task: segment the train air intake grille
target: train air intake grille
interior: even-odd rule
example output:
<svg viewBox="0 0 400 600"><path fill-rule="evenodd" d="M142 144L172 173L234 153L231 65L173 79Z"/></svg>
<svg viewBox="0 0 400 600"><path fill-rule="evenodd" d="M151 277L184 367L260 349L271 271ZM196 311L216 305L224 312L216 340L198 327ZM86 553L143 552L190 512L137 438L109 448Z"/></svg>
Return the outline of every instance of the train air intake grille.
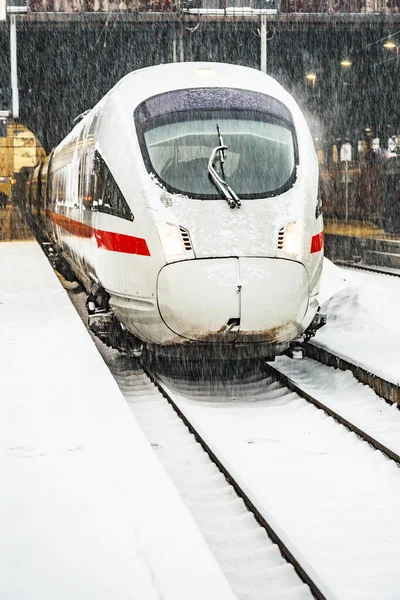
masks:
<svg viewBox="0 0 400 600"><path fill-rule="evenodd" d="M277 248L279 249L283 249L284 245L285 229L285 227L283 227L279 230L278 235Z"/></svg>
<svg viewBox="0 0 400 600"><path fill-rule="evenodd" d="M179 228L181 233L181 236L183 241L184 247L186 251L190 251L192 250L192 246L189 233L186 229L180 226Z"/></svg>

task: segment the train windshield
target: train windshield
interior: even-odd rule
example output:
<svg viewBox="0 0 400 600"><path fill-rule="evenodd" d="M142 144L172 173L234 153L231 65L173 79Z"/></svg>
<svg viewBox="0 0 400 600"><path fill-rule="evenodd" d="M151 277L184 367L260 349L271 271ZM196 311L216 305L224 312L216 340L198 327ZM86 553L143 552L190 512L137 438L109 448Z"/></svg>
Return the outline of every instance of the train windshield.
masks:
<svg viewBox="0 0 400 600"><path fill-rule="evenodd" d="M228 149L225 153L224 178L240 198L260 198L278 195L292 186L296 176L297 148L296 138L291 114L282 103L266 95L244 90L213 88L200 88L175 91L153 97L141 104L135 112L135 121L143 157L147 168L169 191L186 195L193 198L213 199L222 197L209 175L208 164L214 148L219 145L217 125ZM217 160L215 167L218 173L220 165Z"/></svg>

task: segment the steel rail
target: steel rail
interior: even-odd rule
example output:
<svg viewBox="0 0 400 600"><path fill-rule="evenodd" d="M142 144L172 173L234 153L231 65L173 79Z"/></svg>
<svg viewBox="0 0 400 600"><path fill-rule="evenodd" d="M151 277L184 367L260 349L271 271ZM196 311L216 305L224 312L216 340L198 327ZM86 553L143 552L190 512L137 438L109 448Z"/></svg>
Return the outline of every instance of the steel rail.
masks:
<svg viewBox="0 0 400 600"><path fill-rule="evenodd" d="M313 396L302 389L296 382L286 375L285 375L272 365L268 365L268 369L279 381L281 383L307 401L323 411L349 430L357 435L363 440L395 462L400 466L400 455L399 455L371 436L354 424Z"/></svg>
<svg viewBox="0 0 400 600"><path fill-rule="evenodd" d="M244 502L249 511L253 514L258 523L264 528L272 541L277 544L282 555L293 567L301 580L308 585L313 596L318 600L327 600L327 598L311 578L278 535L252 502L248 496L219 459L178 406L161 381L146 365L142 365L142 369L183 421L198 442L207 453L210 458L222 473L235 490L237 494Z"/></svg>
<svg viewBox="0 0 400 600"><path fill-rule="evenodd" d="M400 277L400 270L396 271L395 269L389 271L384 268L386 267L381 267L377 265L366 265L357 263L353 263L349 261L339 259L335 259L333 262L337 265L345 268L354 269L385 275L389 276Z"/></svg>

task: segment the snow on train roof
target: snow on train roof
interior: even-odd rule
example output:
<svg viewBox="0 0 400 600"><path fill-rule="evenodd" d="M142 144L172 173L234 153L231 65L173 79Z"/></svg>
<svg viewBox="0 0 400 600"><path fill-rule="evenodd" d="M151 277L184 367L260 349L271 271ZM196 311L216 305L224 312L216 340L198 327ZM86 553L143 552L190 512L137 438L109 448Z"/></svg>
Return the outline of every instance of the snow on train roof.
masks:
<svg viewBox="0 0 400 600"><path fill-rule="evenodd" d="M287 106L291 112L297 129L309 136L308 128L302 112L293 97L274 79L258 70L242 66L224 63L202 62L183 62L181 63L171 63L148 67L131 72L124 77L112 88L74 128L60 144L57 148L57 153L67 150L71 144L76 145L86 126L92 122L95 114L100 114L109 106L112 111L116 104L126 116L132 115L134 109L143 101L153 96L170 91L190 88L225 87L254 91L268 95L278 100ZM71 148L72 153L77 149Z"/></svg>
<svg viewBox="0 0 400 600"><path fill-rule="evenodd" d="M220 87L227 87L250 90L267 94L277 99L293 108L297 108L297 104L286 90L274 79L258 70L247 67L223 63L195 62L165 64L141 69L128 74L115 85L107 96L111 97L115 94L129 97L131 107L137 105L147 98L165 92L187 88Z"/></svg>

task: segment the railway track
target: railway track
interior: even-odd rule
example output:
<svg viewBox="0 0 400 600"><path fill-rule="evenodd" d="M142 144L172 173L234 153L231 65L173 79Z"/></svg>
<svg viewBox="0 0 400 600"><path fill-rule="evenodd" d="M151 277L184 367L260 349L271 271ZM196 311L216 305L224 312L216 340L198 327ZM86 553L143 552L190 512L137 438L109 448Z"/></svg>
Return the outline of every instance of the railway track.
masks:
<svg viewBox="0 0 400 600"><path fill-rule="evenodd" d="M187 503L235 592L243 600L286 598L301 600L310 597L347 600L370 598L391 599L389 586L400 586L396 557L400 549L400 521L396 499L400 493L399 444L400 414L375 396L376 413L389 412L376 431L376 415L370 416L370 424L361 421L364 409L353 387L365 388L352 380L351 386L344 380L340 406L330 406L320 397L314 398L321 408L312 407L308 396L316 396L302 385L295 391L296 368L305 362L287 360L293 371L285 369L281 358L274 363L281 373L277 375L275 367L247 368L230 376L223 372L220 377L193 369L187 381L179 371L162 364L141 369L114 351L96 342L131 409L168 473ZM352 413L342 411L346 393L357 398ZM332 385L332 375L324 373L324 378ZM340 377L349 379L350 374L338 372ZM308 375L312 381L315 364ZM388 435L389 422L394 430ZM374 577L370 580L372 565Z"/></svg>
<svg viewBox="0 0 400 600"><path fill-rule="evenodd" d="M390 597L382 590L368 597L364 579L368 573L359 573L350 584L347 570L357 546L353 520L357 520L357 510L365 511L373 521L378 505L386 504L386 498L377 499L375 489L382 489L382 483L372 482L378 475L375 468L386 470L384 454L389 457L396 474L396 486L400 484L400 475L398 468L399 454L377 439L373 435L314 398L312 403L319 406L317 410L310 406L311 395L298 388L293 394L294 384L279 377L268 368L265 377L259 381L246 380L227 391L218 383L212 385L184 382L164 374L157 376L158 383L184 417L201 436L212 455L216 456L228 473L233 474L237 485L245 490L249 501L260 515L270 517L283 542L300 564L314 567L309 571L303 567L321 594L327 598ZM341 563L343 583L336 583L329 560L319 560L314 549L322 547L328 547L327 557L342 555ZM361 488L368 490L369 499L354 510L353 501L361 493L351 480L357 477L360 469L364 472ZM253 472L273 460L277 461L280 468L270 468L265 478ZM289 495L298 501L298 510L290 506L281 511L279 505ZM332 531L346 531L346 543L351 539L350 552L343 541L338 543L336 533ZM375 548L380 546L381 532L374 527L373 539ZM315 535L315 527L327 530L325 541ZM321 457L328 455L327 472L321 468ZM315 548L307 550L309 534L314 539ZM290 462L298 463L298 454L303 456L298 465L301 476ZM277 443L280 456L269 449ZM323 414L332 413L337 424ZM399 519L394 515L394 525L399 525ZM218 438L220 430L224 432L222 441ZM308 514L308 505L313 507L312 515ZM368 466L371 470L370 478L365 472ZM335 524L330 532L329 519ZM369 445L380 449L376 454ZM350 464L343 464L344 454ZM340 482L332 486L331 478ZM296 443L292 444L291 436L296 437ZM308 522L299 527L299 520ZM312 473L318 474L316 484ZM270 426L260 426L271 420ZM281 490L275 497L275 487ZM348 585L354 590L349 594ZM234 439L229 440L232 430ZM311 433L313 440L307 439Z"/></svg>
<svg viewBox="0 0 400 600"><path fill-rule="evenodd" d="M212 550L233 590L240 600L275 600L279 598L290 600L324 600L325 596L296 560L274 530L259 513L215 455L209 449L200 435L179 410L155 373L148 367L133 366L131 359L106 346L99 340L90 334L115 379L131 410L165 469L192 512L202 533ZM76 293L75 286L66 282L66 288L74 305L86 325L87 319L84 294Z"/></svg>
<svg viewBox="0 0 400 600"><path fill-rule="evenodd" d="M179 407L175 401L173 396L155 373L145 367L144 371L185 424L188 429L207 454L212 462L216 465L227 481L234 490L238 497L242 499L249 512L253 515L261 527L265 530L272 542L277 545L282 555L290 565L292 565L302 582L308 586L313 596L319 600L326 600L326 597L318 585L307 572L278 534L271 524L261 513L241 486L232 474L225 466ZM305 593L305 590L301 589L301 594Z"/></svg>
<svg viewBox="0 0 400 600"><path fill-rule="evenodd" d="M285 359L282 364L289 368L283 368L269 366L269 370L274 374L283 385L303 398L308 402L320 409L350 431L356 434L359 438L368 443L374 448L382 453L398 465L400 465L400 442L394 451L390 446L390 442L386 443L378 439L380 433L375 424L375 430L367 422L364 427L360 427L355 421L363 421L363 414L353 415L353 420L343 414L343 407L339 407L335 410L332 406L332 402L321 400L321 393L318 397L318 390L315 394L310 393L292 377L283 371L296 371L296 367L292 370ZM332 381L332 374L327 369L326 373L327 381ZM387 427L393 419L388 418ZM398 419L399 429L400 432L400 419ZM326 397L325 392L322 397ZM316 365L313 365L314 370ZM395 443L396 440L391 440Z"/></svg>
<svg viewBox="0 0 400 600"><path fill-rule="evenodd" d="M168 473L191 510L203 534L214 553L238 598L249 600L274 600L279 597L305 600L314 597L322 600L326 598L285 545L269 523L260 514L229 472L210 449L200 434L177 407L172 397L153 372L146 368L133 374L129 364L125 367L121 363L113 373L132 411Z"/></svg>
<svg viewBox="0 0 400 600"><path fill-rule="evenodd" d="M364 264L353 262L346 260L335 259L334 262L337 265L341 267L353 269L375 273L389 276L400 277L400 270L395 268L384 267Z"/></svg>

